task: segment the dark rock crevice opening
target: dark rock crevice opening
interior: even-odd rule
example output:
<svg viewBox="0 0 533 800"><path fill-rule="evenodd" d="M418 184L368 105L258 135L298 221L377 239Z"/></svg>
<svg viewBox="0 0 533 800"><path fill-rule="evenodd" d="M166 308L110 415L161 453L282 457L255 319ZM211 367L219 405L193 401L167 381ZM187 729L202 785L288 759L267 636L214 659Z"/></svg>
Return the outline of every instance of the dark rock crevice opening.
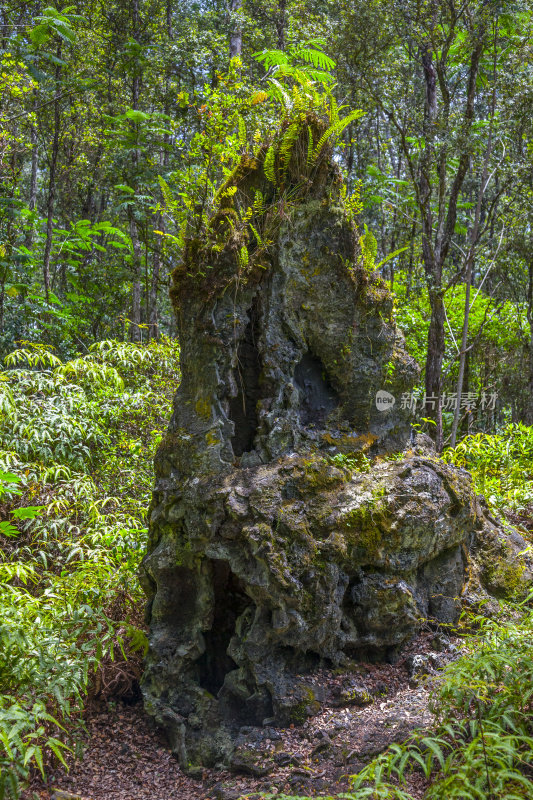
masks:
<svg viewBox="0 0 533 800"><path fill-rule="evenodd" d="M339 405L339 398L336 391L331 385L324 366L321 360L308 351L304 355L295 368L294 379L300 395L300 420L303 425L321 425L332 411Z"/></svg>
<svg viewBox="0 0 533 800"><path fill-rule="evenodd" d="M237 668L237 664L227 653L230 641L235 632L236 621L253 601L245 594L243 583L239 579L230 569L228 562L223 560L212 560L213 575L214 607L213 621L211 629L204 633L206 648L204 653L196 663L198 674L198 684L209 692L216 697L224 683L227 674Z"/></svg>
<svg viewBox="0 0 533 800"><path fill-rule="evenodd" d="M236 396L229 399L229 416L235 427L231 442L234 454L238 457L253 450L255 437L258 425L257 404L260 397L260 377L262 366L258 347L259 325L259 314L256 301L248 312L249 321L245 329L244 335L238 345L237 354L237 364L233 371L234 379L238 389Z"/></svg>

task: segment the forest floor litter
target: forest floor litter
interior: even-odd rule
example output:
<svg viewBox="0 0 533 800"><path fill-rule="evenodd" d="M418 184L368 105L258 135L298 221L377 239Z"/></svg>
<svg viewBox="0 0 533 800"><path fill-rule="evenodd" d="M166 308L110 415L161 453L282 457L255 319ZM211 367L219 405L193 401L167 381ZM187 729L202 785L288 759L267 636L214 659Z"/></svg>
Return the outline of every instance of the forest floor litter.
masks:
<svg viewBox="0 0 533 800"><path fill-rule="evenodd" d="M430 728L434 717L429 706L437 670L459 654L456 642L440 634L422 633L408 646L395 664L358 663L350 671L322 670L314 673L313 680L326 689L326 700L320 713L299 726L257 729L257 761L242 765L241 771L205 769L194 778L184 774L168 747L163 736L143 711L142 704L111 703L91 711L86 721L87 730L81 759L71 761L68 774L62 768L50 775L46 786L37 776L24 798L38 797L42 800L210 800L258 800L268 794L303 795L320 798L350 791L349 777L392 743L405 741L413 731ZM407 787L414 798L422 798L427 785L421 774L413 773L409 778Z"/></svg>

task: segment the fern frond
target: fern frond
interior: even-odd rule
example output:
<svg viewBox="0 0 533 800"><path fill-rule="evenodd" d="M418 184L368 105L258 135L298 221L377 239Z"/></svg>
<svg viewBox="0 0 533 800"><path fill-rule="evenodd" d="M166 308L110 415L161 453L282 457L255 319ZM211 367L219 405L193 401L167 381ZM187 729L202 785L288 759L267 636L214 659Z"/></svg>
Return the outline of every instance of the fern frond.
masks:
<svg viewBox="0 0 533 800"><path fill-rule="evenodd" d="M328 72L321 70L311 68L307 68L305 73L308 78L308 84L310 78L312 82L324 84L334 84L335 79L333 75ZM331 89L332 87L328 87Z"/></svg>
<svg viewBox="0 0 533 800"><path fill-rule="evenodd" d="M260 190L256 190L253 203L253 209L255 214L261 214L264 208L264 196Z"/></svg>
<svg viewBox="0 0 533 800"><path fill-rule="evenodd" d="M376 265L376 269L379 269L391 260L400 254L408 249L408 245L398 249L389 254Z"/></svg>
<svg viewBox="0 0 533 800"><path fill-rule="evenodd" d="M307 129L308 131L308 147L306 163L307 163L307 168L311 166L313 162L313 134L312 130L309 125Z"/></svg>
<svg viewBox="0 0 533 800"><path fill-rule="evenodd" d="M314 67L330 71L336 66L336 62L324 53L322 49L317 46L318 39L310 46L311 43L307 43L308 46L304 46L291 50L291 55L294 57L300 58L310 64Z"/></svg>
<svg viewBox="0 0 533 800"><path fill-rule="evenodd" d="M271 183L276 184L275 164L275 160L276 154L275 149L273 145L271 145L268 150L265 156L264 163L264 171L267 178Z"/></svg>
<svg viewBox="0 0 533 800"><path fill-rule="evenodd" d="M239 146L243 148L246 144L247 139L247 135L246 126L243 118L239 115L238 123Z"/></svg>
<svg viewBox="0 0 533 800"><path fill-rule="evenodd" d="M286 111L290 111L292 107L292 102L290 97L284 89L279 81L274 78L269 78L269 82L272 86L272 93L277 99L281 101Z"/></svg>
<svg viewBox="0 0 533 800"><path fill-rule="evenodd" d="M176 202L168 185L162 176L158 176L158 180L161 190L162 195L166 206L169 211L175 208Z"/></svg>
<svg viewBox="0 0 533 800"><path fill-rule="evenodd" d="M247 247L243 244L240 249L238 253L238 260L240 269L245 269L249 262L249 255Z"/></svg>
<svg viewBox="0 0 533 800"><path fill-rule="evenodd" d="M339 114L338 105L335 97L332 95L330 99L329 110L329 114L330 126L335 125L339 120Z"/></svg>
<svg viewBox="0 0 533 800"><path fill-rule="evenodd" d="M288 56L284 51L278 50L264 50L253 54L253 58L263 64L267 70L273 67L286 64L288 63Z"/></svg>
<svg viewBox="0 0 533 800"><path fill-rule="evenodd" d="M293 145L297 138L300 130L300 121L295 121L290 124L283 137L279 150L282 173L285 173L288 167L291 158Z"/></svg>
<svg viewBox="0 0 533 800"><path fill-rule="evenodd" d="M333 138L338 139L338 138L349 124L363 116L365 112L361 110L355 110L342 119L338 120L335 124L331 125L325 132L317 144L314 154L314 161L318 158L323 148L329 139Z"/></svg>
<svg viewBox="0 0 533 800"><path fill-rule="evenodd" d="M250 226L249 226L253 233L256 239L258 246L262 248L263 246L263 241L260 235L254 226L250 224Z"/></svg>
<svg viewBox="0 0 533 800"><path fill-rule="evenodd" d="M377 240L366 224L364 226L364 234L359 239L359 244L361 248L361 252L364 266L367 272L372 272L376 269L375 262L377 254Z"/></svg>
<svg viewBox="0 0 533 800"><path fill-rule="evenodd" d="M268 100L268 95L266 92L262 91L258 91L253 94L251 99L252 105L256 105L259 103L264 102L267 98Z"/></svg>

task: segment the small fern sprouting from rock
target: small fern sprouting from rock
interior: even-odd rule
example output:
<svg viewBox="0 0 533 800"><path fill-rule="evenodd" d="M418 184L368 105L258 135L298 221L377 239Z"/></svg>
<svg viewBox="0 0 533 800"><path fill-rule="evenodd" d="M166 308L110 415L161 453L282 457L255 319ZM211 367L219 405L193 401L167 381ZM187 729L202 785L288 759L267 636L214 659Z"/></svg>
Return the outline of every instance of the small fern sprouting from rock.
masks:
<svg viewBox="0 0 533 800"><path fill-rule="evenodd" d="M159 179L164 204L160 207L177 222L178 236L167 231L159 233L180 255L174 274L173 298L178 302L178 293L194 291L194 281L210 282L213 291L225 290L229 282L246 280L269 262L268 249L281 222L289 216L293 205L307 196L322 197L334 190L337 194L342 181L339 170L332 159L333 150L346 127L362 116L363 111L353 111L343 117L332 91L334 62L324 53L322 41L316 40L286 51L267 51L255 55L268 71L264 79L269 90L252 92L246 101L236 94L234 104L228 104L227 92L212 91L208 115L202 105L203 130L190 146L195 159L205 159L199 168L190 169L173 191L166 179ZM238 87L240 76L230 75ZM265 134L261 133L261 119L265 124Z"/></svg>

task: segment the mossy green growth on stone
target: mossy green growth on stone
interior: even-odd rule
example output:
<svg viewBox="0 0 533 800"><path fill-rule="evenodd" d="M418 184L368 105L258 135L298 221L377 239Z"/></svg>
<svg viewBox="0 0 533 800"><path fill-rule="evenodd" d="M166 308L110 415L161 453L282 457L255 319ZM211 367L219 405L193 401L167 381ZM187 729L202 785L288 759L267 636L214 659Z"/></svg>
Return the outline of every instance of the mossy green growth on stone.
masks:
<svg viewBox="0 0 533 800"><path fill-rule="evenodd" d="M301 484L306 491L315 492L331 488L346 480L346 477L342 470L335 466L328 460L318 457L312 457L303 461L304 474Z"/></svg>
<svg viewBox="0 0 533 800"><path fill-rule="evenodd" d="M369 556L376 556L383 545L382 533L368 508L364 507L358 513L351 512L344 520L348 529L345 535L347 542L359 551L363 552Z"/></svg>
<svg viewBox="0 0 533 800"><path fill-rule="evenodd" d="M195 409L197 414L201 417L206 420L211 418L211 402L209 398L198 398L195 404Z"/></svg>
<svg viewBox="0 0 533 800"><path fill-rule="evenodd" d="M191 568L193 564L195 556L193 552L190 540L187 540L177 543L175 553L175 564L178 566L185 566Z"/></svg>
<svg viewBox="0 0 533 800"><path fill-rule="evenodd" d="M303 699L295 705L291 707L288 715L290 723L297 725L303 725L308 718L320 712L321 705L316 698L315 694L312 688L305 684L300 684L295 688L303 695Z"/></svg>
<svg viewBox="0 0 533 800"><path fill-rule="evenodd" d="M525 596L526 588L524 580L525 564L516 563L516 560L507 560L506 555L499 556L494 559L485 559L482 566L483 582L491 591L497 597L508 600L520 600Z"/></svg>

